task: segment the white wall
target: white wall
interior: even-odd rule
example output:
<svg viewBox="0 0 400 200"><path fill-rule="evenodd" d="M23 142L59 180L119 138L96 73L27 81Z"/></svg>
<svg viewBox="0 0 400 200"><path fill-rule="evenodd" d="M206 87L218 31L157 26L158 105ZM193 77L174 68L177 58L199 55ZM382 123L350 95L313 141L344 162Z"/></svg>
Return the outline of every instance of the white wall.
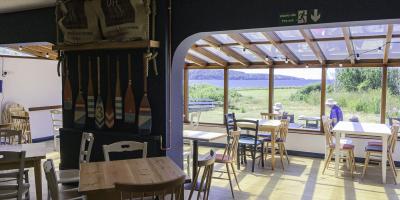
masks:
<svg viewBox="0 0 400 200"><path fill-rule="evenodd" d="M57 61L44 60L40 59L7 58L3 57L0 60L0 70L2 66L4 70L9 73L4 77L0 77L3 81L3 92L0 96L1 99L3 97L2 106L10 102L18 103L24 106L27 111L29 107L36 107L56 105L62 105L62 84L61 77L57 77ZM32 139L45 137L53 135L52 130L51 119L49 111L33 111L28 113L30 116Z"/></svg>

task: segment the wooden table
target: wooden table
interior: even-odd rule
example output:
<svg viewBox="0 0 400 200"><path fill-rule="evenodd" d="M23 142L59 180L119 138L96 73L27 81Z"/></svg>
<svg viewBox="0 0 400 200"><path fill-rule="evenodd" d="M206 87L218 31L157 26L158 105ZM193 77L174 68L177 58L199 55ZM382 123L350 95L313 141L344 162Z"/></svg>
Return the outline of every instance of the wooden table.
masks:
<svg viewBox="0 0 400 200"><path fill-rule="evenodd" d="M193 158L192 167L192 180L196 175L197 171L198 151L198 141L209 142L210 142L217 139L222 138L227 136L226 133L208 132L204 131L200 131L184 130L183 134L183 138L185 139L192 140L193 142L193 150L192 160Z"/></svg>
<svg viewBox="0 0 400 200"><path fill-rule="evenodd" d="M274 120L260 119L262 120L250 118L244 118L247 120L259 120L259 131L268 132L272 133L271 134L271 146L274 148L271 148L271 166L272 170L274 170L275 164L275 143L276 133L278 133L281 125L281 121L279 120ZM237 126L240 127L255 128L254 125L255 124L247 123L238 123Z"/></svg>
<svg viewBox="0 0 400 200"><path fill-rule="evenodd" d="M120 194L115 189L114 183L118 182L130 184L154 184L166 181L169 181L185 175L183 171L168 157L154 157L152 158L146 158L123 160L104 162L100 162L84 163L80 164L80 172L79 191L85 193L89 200L92 199L99 200L120 199Z"/></svg>
<svg viewBox="0 0 400 200"><path fill-rule="evenodd" d="M46 158L46 147L44 143L32 143L30 144L8 145L0 145L0 151L13 151L17 152L22 151L26 151L25 164L25 168L29 168L32 167L34 168L35 180L36 198L37 200L41 200L42 198L42 191L41 160ZM0 166L0 170L5 170L16 169L19 167L19 163L2 163Z"/></svg>
<svg viewBox="0 0 400 200"><path fill-rule="evenodd" d="M319 122L321 119L320 117L306 116L300 116L299 115L298 120L302 120L305 121L306 125L305 123L305 128L319 128ZM314 123L309 123L311 122L316 122Z"/></svg>
<svg viewBox="0 0 400 200"><path fill-rule="evenodd" d="M336 141L340 141L341 136L344 137L344 134L373 136L377 136L382 138L382 175L382 179L383 183L386 183L386 169L387 157L388 139L391 134L391 130L387 125L383 124L368 123L364 123L346 122L340 121L333 129L335 136ZM338 176L339 172L339 164L340 146L336 144L335 149L335 175Z"/></svg>

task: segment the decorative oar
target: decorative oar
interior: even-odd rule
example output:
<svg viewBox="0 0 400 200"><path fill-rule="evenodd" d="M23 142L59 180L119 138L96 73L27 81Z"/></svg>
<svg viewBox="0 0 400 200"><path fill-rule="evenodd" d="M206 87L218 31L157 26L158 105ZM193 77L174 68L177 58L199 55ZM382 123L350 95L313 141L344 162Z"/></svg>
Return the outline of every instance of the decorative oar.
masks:
<svg viewBox="0 0 400 200"><path fill-rule="evenodd" d="M108 88L107 99L105 115L105 124L107 128L112 128L114 125L114 113L112 101L111 92L111 85L110 62L110 58L108 55L107 59L107 63L108 79Z"/></svg>
<svg viewBox="0 0 400 200"><path fill-rule="evenodd" d="M64 110L72 110L72 94L70 81L69 79L68 58L66 55L65 60L66 61L62 64L64 64L64 68L66 72L65 80L64 85L64 89L63 93L64 99Z"/></svg>
<svg viewBox="0 0 400 200"><path fill-rule="evenodd" d="M124 104L125 118L125 123L135 123L136 113L135 104L135 100L132 85L132 76L131 67L132 69L131 62L131 56L132 55L128 54L128 76L129 78L128 87L125 94Z"/></svg>
<svg viewBox="0 0 400 200"><path fill-rule="evenodd" d="M149 133L151 132L152 122L151 109L147 94L147 85L148 69L149 61L151 58L151 53L145 53L143 57L144 70L144 74L143 78L144 82L144 94L141 101L139 110L139 114L138 125L140 133Z"/></svg>
<svg viewBox="0 0 400 200"><path fill-rule="evenodd" d="M100 91L101 86L100 85L100 59L101 58L97 57L97 66L98 80L98 84L97 86L98 90L98 94L96 104L95 121L96 128L101 129L103 128L104 124L104 107Z"/></svg>
<svg viewBox="0 0 400 200"><path fill-rule="evenodd" d="M88 117L90 118L94 118L95 116L95 99L93 85L92 72L92 68L91 59L89 56L89 60L88 65L89 65L88 69L89 73L88 88L87 105L88 113Z"/></svg>
<svg viewBox="0 0 400 200"><path fill-rule="evenodd" d="M77 99L76 97L75 105L74 120L75 126L79 128L84 127L86 119L86 109L85 102L83 96L82 88L81 67L81 62L79 54L78 56L78 86L79 84Z"/></svg>
<svg viewBox="0 0 400 200"><path fill-rule="evenodd" d="M116 75L116 79L115 104L115 117L118 121L119 120L123 119L122 100L120 85L120 80L119 67L120 69L119 57L117 57L116 66L117 70Z"/></svg>

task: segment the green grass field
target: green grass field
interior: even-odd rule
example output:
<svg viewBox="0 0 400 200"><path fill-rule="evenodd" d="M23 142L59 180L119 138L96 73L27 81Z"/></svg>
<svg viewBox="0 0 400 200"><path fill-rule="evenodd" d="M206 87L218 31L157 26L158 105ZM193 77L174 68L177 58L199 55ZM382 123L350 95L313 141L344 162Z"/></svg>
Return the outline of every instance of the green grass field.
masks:
<svg viewBox="0 0 400 200"><path fill-rule="evenodd" d="M352 116L356 116L363 122L380 122L380 102L381 94L380 90L372 90L365 92L330 92L325 96L328 98L332 98L339 103L343 111L345 120L349 120ZM294 114L296 123L301 124L305 122L297 120L298 116L302 115L307 116L320 116L320 91L315 91L309 94L305 100L293 100L292 96L302 88L276 88L274 91L274 103L278 102L282 103L284 107L284 111L290 114ZM234 90L239 93L238 98L230 99L229 112L235 112L237 118L247 118L245 117L257 118L260 116L260 112L268 112L268 89L240 89L242 90ZM202 113L200 122L213 123L223 123L223 110L222 105L214 110ZM400 99L396 96L388 95L388 102L387 109L388 111L400 105ZM330 112L328 107L326 107L326 112L328 116Z"/></svg>

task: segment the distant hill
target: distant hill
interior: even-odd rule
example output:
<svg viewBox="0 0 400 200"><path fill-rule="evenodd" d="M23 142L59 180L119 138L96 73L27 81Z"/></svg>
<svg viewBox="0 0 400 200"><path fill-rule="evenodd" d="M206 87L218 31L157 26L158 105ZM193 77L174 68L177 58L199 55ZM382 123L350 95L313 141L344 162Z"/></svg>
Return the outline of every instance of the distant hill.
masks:
<svg viewBox="0 0 400 200"><path fill-rule="evenodd" d="M224 78L223 70L189 70L189 80L223 80ZM229 71L229 79L232 80L268 80L269 78L268 74L251 73L247 73L238 71ZM281 75L276 75L274 76L275 80L304 80L306 79L289 76Z"/></svg>

